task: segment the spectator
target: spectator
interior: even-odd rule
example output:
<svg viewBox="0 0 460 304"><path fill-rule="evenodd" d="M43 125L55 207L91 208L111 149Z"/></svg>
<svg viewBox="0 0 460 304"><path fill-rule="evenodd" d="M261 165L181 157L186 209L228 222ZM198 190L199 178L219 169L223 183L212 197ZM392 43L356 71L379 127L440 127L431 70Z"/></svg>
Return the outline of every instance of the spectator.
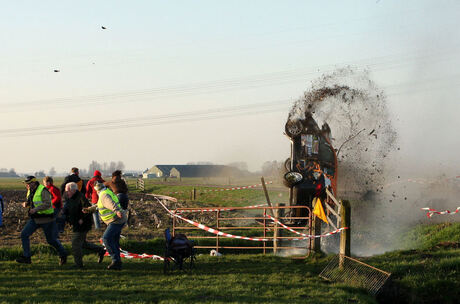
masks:
<svg viewBox="0 0 460 304"><path fill-rule="evenodd" d="M97 182L105 183L101 176L101 172L99 170L95 170L93 175L94 175L88 182L86 186L86 198L93 204L97 204L98 200L98 196L97 191L94 190L94 184ZM95 229L100 230L101 226L100 220L98 212L94 212L93 215L93 220L95 225Z"/></svg>
<svg viewBox="0 0 460 304"><path fill-rule="evenodd" d="M98 211L102 220L108 225L103 235L103 242L112 259L112 263L107 268L111 270L121 270L122 264L120 254L120 247L119 243L121 231L127 220L127 211L122 209L118 201L118 197L109 189L105 187L103 183L96 183L94 188L98 193L99 197L97 205L82 210L85 213Z"/></svg>
<svg viewBox="0 0 460 304"><path fill-rule="evenodd" d="M47 242L57 250L59 254L59 264L62 265L66 263L67 259L67 253L58 239L58 233L56 223L53 215L54 211L51 204L51 195L47 188L39 183L34 176L28 176L24 182L28 191L27 192L27 202L22 203L24 208L29 208L28 213L30 218L23 229L21 233L22 246L23 250L23 255L15 260L19 263L31 264L30 242L29 238L38 228L42 228L46 238Z"/></svg>
<svg viewBox="0 0 460 304"><path fill-rule="evenodd" d="M117 170L112 173L112 177L111 181L105 182L104 185L108 187L117 195L119 202L121 206L124 210L127 210L128 206L129 200L127 193L128 193L128 188L126 183L122 178L122 172L119 170Z"/></svg>
<svg viewBox="0 0 460 304"><path fill-rule="evenodd" d="M3 227L3 214L6 209L6 204L3 199L2 195L0 195L0 227Z"/></svg>
<svg viewBox="0 0 460 304"><path fill-rule="evenodd" d="M82 212L83 208L92 206L80 191L78 191L77 183L71 182L66 184L66 192L64 211L67 220L72 227L73 232L72 237L72 250L76 267L79 268L83 268L83 254L82 249L88 249L98 254L98 263L102 263L105 252L106 252L103 247L90 243L86 240L87 234L92 225L91 215Z"/></svg>
<svg viewBox="0 0 460 304"><path fill-rule="evenodd" d="M85 194L86 190L84 186L84 182L79 176L79 169L75 167L74 166L71 170L71 174L65 177L64 181L62 184L60 188L61 193L63 196L65 189L65 185L70 182L74 182L77 184L78 188L78 190L84 194Z"/></svg>
<svg viewBox="0 0 460 304"><path fill-rule="evenodd" d="M62 211L62 204L61 193L59 189L53 184L53 178L49 176L46 176L43 180L43 185L48 189L51 194L52 198L52 206L54 209L54 217L55 217L58 230L59 233L63 233L64 231L65 224L65 220L62 216L61 209Z"/></svg>

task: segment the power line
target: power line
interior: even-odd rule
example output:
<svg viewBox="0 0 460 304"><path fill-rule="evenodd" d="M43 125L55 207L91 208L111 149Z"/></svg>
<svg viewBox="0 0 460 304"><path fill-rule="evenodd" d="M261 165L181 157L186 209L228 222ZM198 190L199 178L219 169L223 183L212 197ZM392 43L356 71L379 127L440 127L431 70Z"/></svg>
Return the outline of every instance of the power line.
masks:
<svg viewBox="0 0 460 304"><path fill-rule="evenodd" d="M197 121L238 116L247 115L252 115L260 113L267 113L287 110L286 104L290 100L280 100L269 102L238 106L226 107L196 111L192 111L159 115L147 116L118 120L111 120L96 122L88 122L72 124L66 124L42 126L23 128L8 129L0 130L0 137L9 137L52 134L69 133L80 132L92 130L100 130L104 128L108 128L112 129L119 128L128 128L175 123Z"/></svg>
<svg viewBox="0 0 460 304"><path fill-rule="evenodd" d="M263 74L244 77L225 79L207 82L202 82L157 88L108 94L90 95L77 97L48 99L23 102L21 103L6 103L2 104L2 112L7 112L8 109L21 108L39 107L40 110L46 105L71 107L75 107L87 104L92 104L119 103L128 102L127 98L137 98L137 102L142 98L162 98L170 96L174 96L200 94L230 90L261 87L269 85L292 83L292 81L303 80L308 76L321 73L332 72L336 66L359 64L364 64L377 70L379 65L384 70L391 68L400 67L433 55L425 53L421 56L416 57L412 54L403 54L374 57L352 62L352 61L307 68L293 69ZM446 51L435 53L438 55L451 53ZM444 56L440 56L437 60L449 60ZM456 55L458 46L451 51ZM114 101L113 99L126 99L124 100Z"/></svg>

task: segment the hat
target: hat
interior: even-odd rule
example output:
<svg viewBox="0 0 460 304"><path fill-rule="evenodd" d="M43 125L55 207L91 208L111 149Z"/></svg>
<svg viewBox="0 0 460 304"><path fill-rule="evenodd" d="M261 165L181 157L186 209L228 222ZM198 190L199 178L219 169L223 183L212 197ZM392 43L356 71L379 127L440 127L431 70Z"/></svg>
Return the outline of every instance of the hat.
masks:
<svg viewBox="0 0 460 304"><path fill-rule="evenodd" d="M101 172L99 170L95 170L93 176L101 176Z"/></svg>
<svg viewBox="0 0 460 304"><path fill-rule="evenodd" d="M99 191L97 192L101 191L106 188L104 184L100 182L96 182L94 185L94 190Z"/></svg>
<svg viewBox="0 0 460 304"><path fill-rule="evenodd" d="M29 184L33 182L36 182L37 181L35 177L36 176L27 176L27 178L23 181L24 183Z"/></svg>

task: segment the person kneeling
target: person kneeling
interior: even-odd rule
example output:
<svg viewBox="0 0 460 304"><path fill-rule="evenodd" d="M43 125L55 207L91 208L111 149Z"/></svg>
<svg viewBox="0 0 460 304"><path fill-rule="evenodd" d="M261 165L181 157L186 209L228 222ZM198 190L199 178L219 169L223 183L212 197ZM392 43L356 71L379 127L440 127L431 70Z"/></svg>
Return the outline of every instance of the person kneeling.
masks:
<svg viewBox="0 0 460 304"><path fill-rule="evenodd" d="M98 254L98 263L102 263L104 255L106 251L103 247L91 243L86 240L87 234L91 228L92 224L92 216L89 214L83 213L83 209L92 206L85 197L78 189L78 185L74 182L70 182L65 185L65 203L63 212L67 221L71 225L73 230L72 239L72 250L75 263L77 268L83 268L83 259L82 261L83 254L82 249L88 249Z"/></svg>

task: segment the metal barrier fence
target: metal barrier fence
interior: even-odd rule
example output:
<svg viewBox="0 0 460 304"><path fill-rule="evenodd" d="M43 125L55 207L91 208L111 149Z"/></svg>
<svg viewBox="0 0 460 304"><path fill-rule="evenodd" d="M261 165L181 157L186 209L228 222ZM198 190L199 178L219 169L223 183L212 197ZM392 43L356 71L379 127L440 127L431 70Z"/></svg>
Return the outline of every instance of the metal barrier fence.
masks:
<svg viewBox="0 0 460 304"><path fill-rule="evenodd" d="M339 254L332 259L319 276L329 281L336 282L342 282L354 286L363 288L374 295L378 293L390 276L392 274L379 269L347 256Z"/></svg>
<svg viewBox="0 0 460 304"><path fill-rule="evenodd" d="M215 215L213 220L216 224L214 229L220 231L230 230L234 231L239 230L261 231L259 235L252 235L250 237L268 239L265 241L255 242L256 246L236 246L222 245L221 241L224 237L217 235L198 235L194 233L186 236L190 239L215 239L215 245L211 246L204 246L198 245L194 248L215 249L218 253L220 249L255 249L262 250L265 255L268 250L272 250L276 253L278 250L299 249L306 250L309 254L312 247L312 239L310 238L302 242L306 245L291 246L286 242L297 236L283 236L286 234L281 232L283 228L272 222L267 216L268 213L281 222L296 230L306 230L306 234L311 234L312 228L312 218L311 209L306 206L277 206L271 207L265 206L248 209L244 207L225 207L225 209L231 209L231 211L225 210L205 211L211 208L179 208L174 210L173 213L186 214L189 212L207 212ZM179 226L184 222L174 217L173 220L173 236L180 231L201 230L195 226L188 224L184 226ZM251 210L258 210L263 211L263 216L240 216L240 210L244 210L246 214ZM250 225L241 224L233 225L229 224L237 222L249 221L254 223ZM290 216L290 214L297 214L294 209L301 209L300 214L305 216ZM237 212L237 216L231 216L229 212ZM290 211L287 215L285 211ZM259 243L263 243L258 246Z"/></svg>

